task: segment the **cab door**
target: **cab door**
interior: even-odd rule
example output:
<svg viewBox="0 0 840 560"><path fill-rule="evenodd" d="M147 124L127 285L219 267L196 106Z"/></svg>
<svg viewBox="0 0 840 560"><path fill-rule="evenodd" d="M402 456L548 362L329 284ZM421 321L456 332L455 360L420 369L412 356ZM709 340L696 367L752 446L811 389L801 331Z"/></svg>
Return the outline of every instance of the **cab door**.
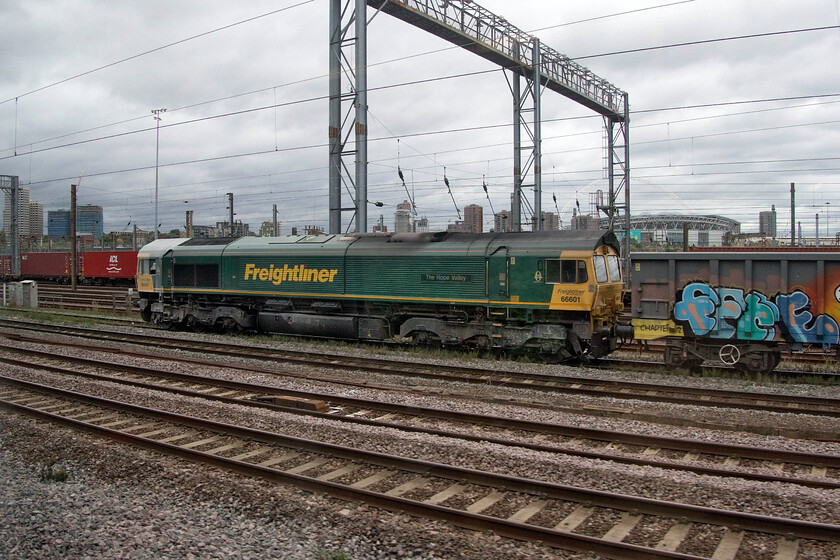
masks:
<svg viewBox="0 0 840 560"><path fill-rule="evenodd" d="M171 290L173 283L173 279L174 259L172 251L170 250L164 253L157 265L158 269L157 273L155 277L160 279L160 283L159 290Z"/></svg>
<svg viewBox="0 0 840 560"><path fill-rule="evenodd" d="M486 294L491 305L498 303L503 304L508 303L510 296L510 260L508 252L508 247L506 245L488 246L487 267L487 285Z"/></svg>

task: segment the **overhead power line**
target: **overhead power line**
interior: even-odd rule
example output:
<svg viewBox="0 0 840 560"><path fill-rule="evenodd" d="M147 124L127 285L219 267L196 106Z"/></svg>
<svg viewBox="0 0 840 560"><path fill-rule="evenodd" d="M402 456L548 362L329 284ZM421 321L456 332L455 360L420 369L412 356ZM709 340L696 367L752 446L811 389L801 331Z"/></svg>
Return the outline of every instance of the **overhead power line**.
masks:
<svg viewBox="0 0 840 560"><path fill-rule="evenodd" d="M574 57L571 59L577 61L602 57L643 52L682 47L708 44L746 39L760 38L767 37L793 34L827 30L840 29L840 25L828 26L762 33L703 40L647 47L608 52L599 54Z"/></svg>
<svg viewBox="0 0 840 560"><path fill-rule="evenodd" d="M90 74L169 48L181 44L247 23L314 2L316 0L304 0L295 4L223 26L163 45L107 64L92 69L57 81L18 95L0 102L1 105L18 99L50 88Z"/></svg>

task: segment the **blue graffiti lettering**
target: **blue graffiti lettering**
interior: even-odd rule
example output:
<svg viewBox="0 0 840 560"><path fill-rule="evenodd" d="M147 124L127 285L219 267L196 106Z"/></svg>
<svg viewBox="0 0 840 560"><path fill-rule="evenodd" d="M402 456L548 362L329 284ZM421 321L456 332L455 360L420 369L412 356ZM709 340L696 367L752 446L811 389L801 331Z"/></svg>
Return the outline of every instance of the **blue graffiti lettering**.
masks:
<svg viewBox="0 0 840 560"><path fill-rule="evenodd" d="M777 331L775 327L780 315L778 307L759 292L750 292L745 294L743 289L719 287L715 288L700 282L689 283L683 290L681 297L674 307L675 320L687 322L690 330L696 335L707 335L713 338L728 339L734 338L748 340L774 340Z"/></svg>
<svg viewBox="0 0 840 560"><path fill-rule="evenodd" d="M821 314L816 317L810 312L811 303L808 297L804 292L798 290L789 294L780 294L775 297L775 304L781 312L780 321L794 341L802 343L818 343L827 347L838 342L838 336L840 330L836 321L828 315Z"/></svg>
<svg viewBox="0 0 840 560"><path fill-rule="evenodd" d="M721 300L711 287L702 283L692 283L685 286L682 292L681 300L675 304L674 312L676 320L688 322L691 331L698 335L705 335L710 333L714 328L716 324L714 313Z"/></svg>
<svg viewBox="0 0 840 560"><path fill-rule="evenodd" d="M758 292L750 292L746 297L746 312L738 319L737 330L740 338L748 340L773 340L776 335L775 325L779 319L779 308L762 294Z"/></svg>

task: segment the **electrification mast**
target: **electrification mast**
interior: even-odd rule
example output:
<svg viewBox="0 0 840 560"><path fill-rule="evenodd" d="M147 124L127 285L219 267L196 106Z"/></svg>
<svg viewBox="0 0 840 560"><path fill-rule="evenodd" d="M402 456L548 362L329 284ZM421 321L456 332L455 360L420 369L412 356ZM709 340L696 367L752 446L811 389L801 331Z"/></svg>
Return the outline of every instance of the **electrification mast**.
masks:
<svg viewBox="0 0 840 560"><path fill-rule="evenodd" d="M366 5L418 27L480 56L510 71L513 75L511 86L514 110L514 194L512 202L513 230L521 230L522 186L534 188L534 197L531 219L533 230L541 230L541 94L544 89L552 90L604 116L608 139L607 173L609 178L609 204L603 207L612 230L623 213L625 265L629 262L630 171L629 158L629 110L627 94L580 65L470 0L342 0L330 0L330 233L339 233L341 224L341 198L341 187L351 184L350 176L342 158L355 152L355 206L357 231L366 231L366 35ZM352 99L356 120L349 123L349 115L342 120L341 103ZM356 151L347 149L351 132L354 136ZM528 125L522 113L533 112L532 124ZM525 185L525 177L532 172L533 184ZM618 198L623 190L625 203L618 204ZM342 87L342 76L348 81L346 91ZM349 63L351 46L354 63ZM526 155L524 168L521 159Z"/></svg>

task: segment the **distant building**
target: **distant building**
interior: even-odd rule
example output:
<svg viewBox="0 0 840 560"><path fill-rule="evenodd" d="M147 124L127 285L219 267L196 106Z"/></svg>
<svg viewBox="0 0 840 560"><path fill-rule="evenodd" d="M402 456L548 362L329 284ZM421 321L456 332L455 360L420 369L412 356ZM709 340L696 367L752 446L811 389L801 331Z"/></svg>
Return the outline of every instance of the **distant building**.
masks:
<svg viewBox="0 0 840 560"><path fill-rule="evenodd" d="M91 205L83 205L77 207L76 216L76 235L82 237L87 236L97 240L101 239L103 235L103 210L101 206ZM70 235L70 210L64 209L60 210L52 210L47 212L47 234L52 238L68 238Z"/></svg>
<svg viewBox="0 0 840 560"><path fill-rule="evenodd" d="M472 233L483 233L483 209L481 206L474 204L469 204L464 209L464 222L468 228L468 231Z"/></svg>
<svg viewBox="0 0 840 560"><path fill-rule="evenodd" d="M17 200L15 205L17 220L17 227L18 235L24 237L30 235L29 190L28 188L18 186L17 191ZM7 190L3 191L4 198L3 229L8 240L10 238L12 230L12 219L11 215L12 209L11 192Z"/></svg>
<svg viewBox="0 0 840 560"><path fill-rule="evenodd" d="M590 215L585 215L577 214L572 217L572 221L571 228L574 230L594 230L598 229L598 219Z"/></svg>
<svg viewBox="0 0 840 560"><path fill-rule="evenodd" d="M414 220L413 225L413 231L418 233L425 232L429 232L429 226L428 219L425 217L418 219Z"/></svg>
<svg viewBox="0 0 840 560"><path fill-rule="evenodd" d="M386 232L388 231L387 227L384 223L384 215L380 214L379 221L373 225L372 231L375 233L380 232Z"/></svg>
<svg viewBox="0 0 840 560"><path fill-rule="evenodd" d="M52 238L67 238L70 234L70 210L50 210L47 214L47 235Z"/></svg>
<svg viewBox="0 0 840 560"><path fill-rule="evenodd" d="M541 229L545 231L555 231L560 229L559 224L559 217L553 212L541 212Z"/></svg>
<svg viewBox="0 0 840 560"><path fill-rule="evenodd" d="M453 224L448 224L447 229L448 232L454 232L471 233L470 226L467 222L463 221L457 221Z"/></svg>
<svg viewBox="0 0 840 560"><path fill-rule="evenodd" d="M33 238L40 240L43 236L44 226L43 219L44 221L43 206L41 202L30 201L28 210L29 216L29 231L28 235Z"/></svg>
<svg viewBox="0 0 840 560"><path fill-rule="evenodd" d="M219 237L218 233L217 235L218 230L212 226L194 225L192 226L193 232L193 238L212 238Z"/></svg>
<svg viewBox="0 0 840 560"><path fill-rule="evenodd" d="M404 202L396 205L394 233L407 233L412 231L412 222L411 218L412 210L411 203L405 199Z"/></svg>
<svg viewBox="0 0 840 560"><path fill-rule="evenodd" d="M101 239L103 235L103 210L101 206L91 205L82 205L77 207L76 230L78 236L90 236L97 240Z"/></svg>
<svg viewBox="0 0 840 560"><path fill-rule="evenodd" d="M644 243L675 244L682 245L684 237L684 228L688 228L688 244L692 246L715 246L722 245L735 236L740 235L740 222L723 216L713 215L660 214L656 215L636 215L631 217L629 225L632 236ZM600 218L599 225L601 229L606 229L608 225L608 218ZM616 226L616 231L622 230L624 225L622 220Z"/></svg>
<svg viewBox="0 0 840 560"><path fill-rule="evenodd" d="M775 205L773 205L771 211L763 211L759 213L759 233L765 236L775 238L776 236L776 214Z"/></svg>
<svg viewBox="0 0 840 560"><path fill-rule="evenodd" d="M259 237L276 237L280 236L282 230L280 221L277 222L277 232L274 232L274 220L270 221L264 221L261 225L259 231Z"/></svg>
<svg viewBox="0 0 840 560"><path fill-rule="evenodd" d="M241 222L236 222L232 225L227 221L223 222L216 222L216 235L210 237L235 237L235 238L248 236L250 233L250 229L249 224L244 224Z"/></svg>
<svg viewBox="0 0 840 560"><path fill-rule="evenodd" d="M511 231L512 224L510 211L506 210L502 210L494 215L494 228L495 232L507 232Z"/></svg>

